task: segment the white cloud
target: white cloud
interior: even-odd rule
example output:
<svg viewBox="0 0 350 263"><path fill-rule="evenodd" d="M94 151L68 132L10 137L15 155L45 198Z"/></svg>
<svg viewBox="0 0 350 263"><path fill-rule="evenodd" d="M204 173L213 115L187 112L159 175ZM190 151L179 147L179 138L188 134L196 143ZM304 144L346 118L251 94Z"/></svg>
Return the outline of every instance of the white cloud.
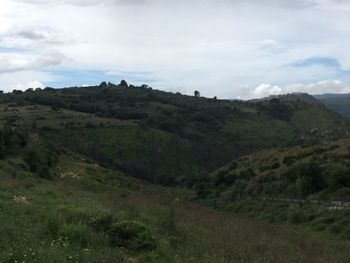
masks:
<svg viewBox="0 0 350 263"><path fill-rule="evenodd" d="M21 71L17 72L7 73L0 74L0 90L7 92L11 91L15 89L25 90L29 88L32 88L43 87L45 82L50 82L55 81L55 77L50 74L51 73L34 71L30 70L32 71Z"/></svg>
<svg viewBox="0 0 350 263"><path fill-rule="evenodd" d="M350 45L350 2L335 0L298 0L294 1L266 0L257 1L253 0L181 0L177 1L161 0L1 0L0 5L0 72L15 72L19 70L32 70L39 71L58 64L60 69L78 69L101 70L108 72L147 72L152 86L159 89L176 90L191 94L197 88L203 95L230 98L238 96L258 96L265 94L276 93L291 83L316 83L323 79L339 79L345 82L350 80L336 69L321 65L314 65L307 67L290 67L294 62L314 57L329 57L338 61L342 70L350 70L350 52L345 52L344 47ZM29 53L18 51L7 54L1 53L1 47L29 49ZM256 88L261 83L277 83L273 85L261 87L252 95L249 88L239 88L245 85ZM330 92L337 87L328 86Z"/></svg>
<svg viewBox="0 0 350 263"><path fill-rule="evenodd" d="M261 84L255 88L252 93L252 97L254 98L258 98L265 97L272 95L277 95L282 93L282 89L280 87L271 85L272 84Z"/></svg>
<svg viewBox="0 0 350 263"><path fill-rule="evenodd" d="M45 87L44 84L39 81L33 80L35 81L30 81L25 83L21 83L17 84L15 89L18 90L25 90L31 88L35 89L38 88L43 88Z"/></svg>
<svg viewBox="0 0 350 263"><path fill-rule="evenodd" d="M41 55L26 54L14 53L9 53L1 54L0 52L0 74L3 73L13 72L27 70L31 70L59 64L61 62L62 58L61 54L57 53L45 53Z"/></svg>
<svg viewBox="0 0 350 263"><path fill-rule="evenodd" d="M273 95L278 95L298 92L307 93L314 95L316 94L333 93L350 93L350 85L338 80L327 80L325 81L321 81L317 83L307 84L295 84L283 86L278 86L270 84L261 84L254 88L250 89L246 87L244 88L245 92L244 96L237 97L240 99L257 99L267 97Z"/></svg>

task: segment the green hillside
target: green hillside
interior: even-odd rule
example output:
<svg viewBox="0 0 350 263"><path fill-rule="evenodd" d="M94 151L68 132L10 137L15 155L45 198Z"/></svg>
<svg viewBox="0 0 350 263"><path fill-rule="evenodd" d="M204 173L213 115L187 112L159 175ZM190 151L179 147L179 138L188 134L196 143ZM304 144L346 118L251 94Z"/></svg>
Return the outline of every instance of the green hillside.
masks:
<svg viewBox="0 0 350 263"><path fill-rule="evenodd" d="M266 219L270 221L301 223L317 230L326 230L346 238L350 237L349 207L336 207L328 206L327 200L339 201L333 203L350 202L350 164L349 160L350 152L350 139L343 139L332 142L326 142L316 145L264 150L242 157L217 170L211 174L211 179L200 185L197 190L198 200L203 203L222 209L246 213ZM308 200L316 200L319 205L309 205Z"/></svg>
<svg viewBox="0 0 350 263"><path fill-rule="evenodd" d="M9 153L0 160L0 262L161 262L259 262L263 258L265 262L318 262L322 260L345 262L350 259L347 241L328 240L328 236L314 237L301 228L295 229L287 225L276 225L228 213L220 212L196 205L188 200L193 198L193 193L187 190L168 188L153 185L127 177L122 172L102 167L90 159L78 154L41 143L28 143L19 147L22 151L15 153Z"/></svg>
<svg viewBox="0 0 350 263"><path fill-rule="evenodd" d="M350 152L350 139L343 139L332 142L327 142L311 146L303 146L287 148L265 150L254 153L235 160L226 166L215 171L211 176L216 186L222 186L225 192L231 189L233 196L236 192L238 199L247 196L275 197L320 199L331 200L350 201L350 179L348 175L350 171L350 164L349 160Z"/></svg>
<svg viewBox="0 0 350 263"><path fill-rule="evenodd" d="M84 154L100 162L120 169L136 177L146 179L153 182L166 185L180 184L190 186L196 181L205 180L207 174L233 159L248 153L267 148L309 143L316 143L322 140L330 140L348 136L349 122L303 94L293 95L258 101L230 101L187 96L154 90L148 87L120 86L111 84L108 86L78 88L31 90L24 92L15 91L1 96L4 106L0 113L3 122L39 128L40 134L47 139ZM64 116L68 114L76 115L74 117Z"/></svg>
<svg viewBox="0 0 350 263"><path fill-rule="evenodd" d="M267 198L285 198L290 197L324 199L349 200L349 139L338 139L348 136L349 124L347 120L305 95L292 95L255 101L229 101L186 96L158 91L143 87L109 85L104 87L31 90L0 95L0 262L228 262L347 262L350 258L348 247L350 238L349 208L333 209L321 205L309 206L270 202Z"/></svg>

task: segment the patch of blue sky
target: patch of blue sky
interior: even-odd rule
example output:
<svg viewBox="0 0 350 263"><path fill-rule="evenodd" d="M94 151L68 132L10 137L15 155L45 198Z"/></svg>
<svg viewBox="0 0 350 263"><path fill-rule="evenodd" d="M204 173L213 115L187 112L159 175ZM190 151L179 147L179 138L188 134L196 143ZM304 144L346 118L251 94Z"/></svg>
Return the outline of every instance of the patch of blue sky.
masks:
<svg viewBox="0 0 350 263"><path fill-rule="evenodd" d="M46 72L53 76L53 80L44 82L46 86L61 88L63 87L82 86L86 85L88 86L99 85L103 81L109 82L117 84L124 78L129 84L134 84L136 85L146 83L146 84L152 82L147 73L142 72L138 73L126 72L117 72L94 70L78 70L70 69L68 70L62 69L60 70L46 70Z"/></svg>
<svg viewBox="0 0 350 263"><path fill-rule="evenodd" d="M32 52L31 49L21 48L17 48L4 46L0 46L0 53L28 53Z"/></svg>
<svg viewBox="0 0 350 263"><path fill-rule="evenodd" d="M291 65L295 67L306 67L316 65L322 65L327 67L336 68L341 68L337 60L332 58L324 57L312 57L314 58L310 58L303 60L297 61Z"/></svg>
<svg viewBox="0 0 350 263"><path fill-rule="evenodd" d="M350 69L343 69L339 62L336 59L328 57L314 57L303 60L300 60L295 62L290 65L291 66L299 68L303 68L315 66L322 66L326 68L329 68L332 72L333 77L335 77L339 80L349 82L350 80Z"/></svg>

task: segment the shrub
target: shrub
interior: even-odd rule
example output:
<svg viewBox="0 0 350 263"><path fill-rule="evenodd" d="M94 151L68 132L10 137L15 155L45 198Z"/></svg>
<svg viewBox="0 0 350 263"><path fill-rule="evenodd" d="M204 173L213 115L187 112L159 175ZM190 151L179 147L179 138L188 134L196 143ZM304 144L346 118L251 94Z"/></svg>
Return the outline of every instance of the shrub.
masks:
<svg viewBox="0 0 350 263"><path fill-rule="evenodd" d="M297 159L296 156L290 155L292 156L285 156L283 160L283 163L287 165L288 166L294 163L296 160Z"/></svg>
<svg viewBox="0 0 350 263"><path fill-rule="evenodd" d="M52 177L51 171L50 171L49 167L45 167L41 168L38 174L41 178L47 179L51 179Z"/></svg>
<svg viewBox="0 0 350 263"><path fill-rule="evenodd" d="M115 222L116 224L116 220L113 215L109 214L105 215L103 215L99 217L95 218L92 219L90 223L91 227L95 230L99 232L102 231L102 232L106 232L110 231L111 227Z"/></svg>
<svg viewBox="0 0 350 263"><path fill-rule="evenodd" d="M69 241L78 243L81 245L86 245L88 241L88 233L89 233L87 225L80 222L76 223L68 223L60 212L56 212L54 213L50 213L46 221L46 225L47 231L53 238L64 237L68 239Z"/></svg>
<svg viewBox="0 0 350 263"><path fill-rule="evenodd" d="M135 221L128 221L126 220L112 225L110 230L111 244L114 246L122 246L132 250L148 250L155 249L157 245L157 239L153 234L150 228L139 222Z"/></svg>
<svg viewBox="0 0 350 263"><path fill-rule="evenodd" d="M71 223L73 224L64 224L62 228L61 228L59 232L60 236L67 237L69 241L78 243L79 244L83 246L85 246L88 242L88 233L89 233L87 225L80 223L75 223L77 224Z"/></svg>
<svg viewBox="0 0 350 263"><path fill-rule="evenodd" d="M271 165L271 169L274 169L272 170L279 168L280 166L279 162L277 161Z"/></svg>
<svg viewBox="0 0 350 263"><path fill-rule="evenodd" d="M57 237L60 231L64 225L65 224L65 220L61 213L50 213L46 221L46 226L47 230L52 237Z"/></svg>

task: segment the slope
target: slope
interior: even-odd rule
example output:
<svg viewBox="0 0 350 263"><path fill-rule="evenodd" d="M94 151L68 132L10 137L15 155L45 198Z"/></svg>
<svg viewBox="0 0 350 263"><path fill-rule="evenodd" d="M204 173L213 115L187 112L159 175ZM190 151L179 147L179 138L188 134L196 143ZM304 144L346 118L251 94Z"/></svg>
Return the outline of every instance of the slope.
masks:
<svg viewBox="0 0 350 263"><path fill-rule="evenodd" d="M153 185L126 177L123 173L102 167L85 157L62 149L56 149L58 153L57 163L50 168L51 178L45 177L39 172L31 172L26 159L21 154L8 156L0 161L1 170L0 175L0 262L148 262L245 262L258 261L264 258L264 262L317 262L321 260L347 262L350 256L347 249L348 242L330 241L323 237L316 240L301 229L290 229L286 226L279 226L201 207L186 201L193 193L179 189L171 189ZM34 148L49 147L37 142Z"/></svg>
<svg viewBox="0 0 350 263"><path fill-rule="evenodd" d="M57 121L61 127L46 124L38 130L43 137L73 150L87 155L95 160L122 170L131 175L164 185L182 184L191 187L197 182L206 180L206 176L209 172L242 155L266 148L318 142L348 136L349 122L337 114L330 111L320 104L311 100L306 100L304 95L292 95L258 101L230 101L193 97L154 90L148 87L120 86L111 84L107 87L98 87L33 90L2 95L1 100L13 111L21 112L17 107L28 107L32 104L49 105L52 112L71 113L75 111L84 116L67 122ZM50 119L53 114L46 111L41 114L43 118ZM42 125L43 120L39 121L38 116L31 126ZM53 118L70 118L57 116ZM31 113L27 116L35 116Z"/></svg>

